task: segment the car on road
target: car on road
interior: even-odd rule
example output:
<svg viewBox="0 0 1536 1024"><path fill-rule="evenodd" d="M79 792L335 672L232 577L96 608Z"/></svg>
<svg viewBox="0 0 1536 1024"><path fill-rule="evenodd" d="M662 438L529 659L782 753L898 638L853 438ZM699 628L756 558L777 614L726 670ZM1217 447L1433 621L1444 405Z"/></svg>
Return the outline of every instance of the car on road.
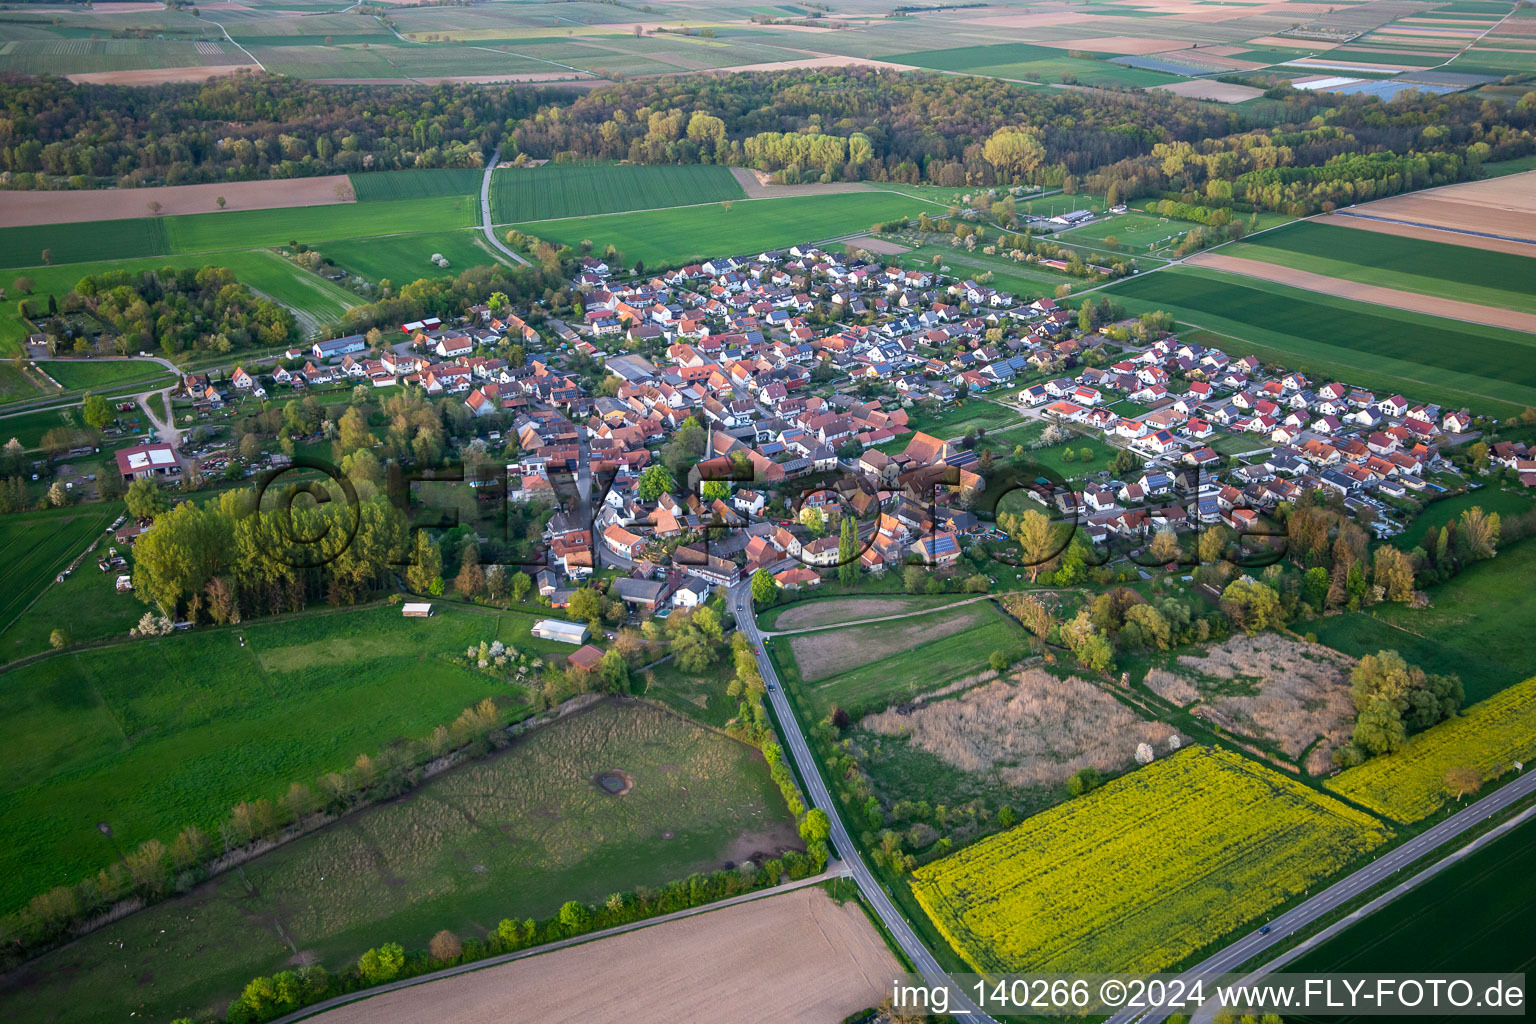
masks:
<svg viewBox="0 0 1536 1024"><path fill-rule="evenodd" d="M1271 927L1268 923L1259 929L1260 934L1269 934L1271 930Z"/></svg>

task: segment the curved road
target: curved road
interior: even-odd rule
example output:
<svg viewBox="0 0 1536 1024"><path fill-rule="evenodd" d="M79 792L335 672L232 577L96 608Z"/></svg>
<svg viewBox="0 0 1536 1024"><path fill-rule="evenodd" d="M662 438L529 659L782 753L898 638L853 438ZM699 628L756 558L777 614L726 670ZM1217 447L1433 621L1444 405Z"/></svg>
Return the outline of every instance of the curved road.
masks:
<svg viewBox="0 0 1536 1024"><path fill-rule="evenodd" d="M1492 817L1503 812L1520 799L1536 791L1536 770L1502 787L1406 843L1397 847L1296 907L1268 921L1269 933L1252 932L1179 976L1189 985L1196 980L1232 972L1247 961L1366 892L1399 870L1426 856ZM1165 1011L1140 1012L1126 1010L1111 1016L1106 1024L1127 1024L1139 1020L1145 1024L1157 1024L1171 1015Z"/></svg>
<svg viewBox="0 0 1536 1024"><path fill-rule="evenodd" d="M499 162L500 146L498 146L486 164L480 190L481 228L489 243L496 249L520 265L530 265L528 260L508 247L496 237L491 214L490 201L490 191L493 172Z"/></svg>
<svg viewBox="0 0 1536 1024"><path fill-rule="evenodd" d="M968 1024L995 1024L992 1018L980 1010L952 980L915 933L869 869L845 828L837 806L826 786L766 651L753 614L749 583L744 581L729 589L729 603L739 628L753 645L762 677L769 686L768 696L778 719L784 748L792 759L804 783L812 806L822 809L830 819L832 840L837 855L848 867L862 894L909 960L929 984L943 984L951 989L951 1005L957 1008L952 1014L956 1020Z"/></svg>

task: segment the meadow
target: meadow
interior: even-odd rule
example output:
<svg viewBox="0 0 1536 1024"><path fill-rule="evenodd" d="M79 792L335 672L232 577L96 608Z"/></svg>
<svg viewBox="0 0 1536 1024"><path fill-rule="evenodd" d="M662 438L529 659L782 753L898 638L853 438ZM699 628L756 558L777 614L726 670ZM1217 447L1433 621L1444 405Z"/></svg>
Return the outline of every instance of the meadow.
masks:
<svg viewBox="0 0 1536 1024"><path fill-rule="evenodd" d="M0 522L0 562L5 568L0 573L0 632L7 630L53 581L55 577L111 523L122 508L116 502L105 505L93 505L70 510L7 515ZM78 572L99 573L94 563L83 565ZM55 624L68 627L67 620Z"/></svg>
<svg viewBox="0 0 1536 1024"><path fill-rule="evenodd" d="M1455 577L1428 590L1430 605L1420 609L1398 604L1381 604L1367 613L1349 613L1321 618L1308 625L1324 644L1356 657L1383 649L1395 649L1410 663L1428 672L1457 674L1465 685L1468 704L1480 701L1536 672L1536 659L1527 638L1536 627L1536 595L1527 583L1536 573L1536 544L1526 541L1507 547L1493 559L1475 563Z"/></svg>
<svg viewBox="0 0 1536 1024"><path fill-rule="evenodd" d="M559 163L527 168L499 169L493 172L491 194L493 222L504 224L701 204L745 198L745 193L728 167L721 165L627 165Z"/></svg>
<svg viewBox="0 0 1536 1024"><path fill-rule="evenodd" d="M1072 479L1089 473L1107 469L1120 450L1095 437L1073 434L1061 444L1035 449L1028 447L1038 442L1048 426L1044 421L1036 421L987 435L979 443L981 447L993 449L996 458L1010 458L1016 445L1025 445L1024 458L1034 465L1048 469L1065 479ZM1006 488L1003 484L989 486L987 494L1001 494ZM1085 448L1089 452L1087 460L1081 456ZM988 505L995 505L995 501L987 497ZM1066 458L1070 449L1071 459Z"/></svg>
<svg viewBox="0 0 1536 1024"><path fill-rule="evenodd" d="M1041 813L1015 827L918 869L912 878L915 897L951 944L976 971L1155 971L1172 967L1384 843L1392 834L1373 819L1268 768L1223 749L1192 746L1111 782L1096 792Z"/></svg>
<svg viewBox="0 0 1536 1024"><path fill-rule="evenodd" d="M1431 503L1407 525L1403 531L1392 538L1392 544L1408 552L1419 546L1430 528L1438 529L1459 517L1463 511L1473 507L1481 507L1484 511L1505 516L1529 511L1534 503L1526 495L1489 487Z"/></svg>
<svg viewBox="0 0 1536 1024"><path fill-rule="evenodd" d="M116 547L120 555L131 558L132 547L118 546L111 535L101 532L92 553L77 570L62 582L51 582L23 609L0 624L0 664L50 651L50 635L55 628L64 628L73 642L80 643L115 637L124 637L144 613L145 606L131 594L116 592L117 572L131 572L131 568L102 573L96 564L96 558L105 556L109 548ZM52 520L37 520L39 531L52 528ZM87 536L70 555L78 554L91 541ZM121 506L114 502L111 509L120 512Z"/></svg>
<svg viewBox="0 0 1536 1024"><path fill-rule="evenodd" d="M545 240L576 246L583 240L591 240L599 251L612 243L628 261L643 260L648 266L681 265L693 260L735 254L747 254L867 231L873 224L914 215L922 202L895 193L871 192L737 201L727 210L720 204L519 224L518 230Z"/></svg>
<svg viewBox="0 0 1536 1024"><path fill-rule="evenodd" d="M599 902L612 893L656 885L798 844L788 812L757 751L660 709L609 702L532 731L501 754L453 769L400 800L378 805L273 851L180 897L132 916L29 965L27 983L7 996L7 1019L21 1023L52 1021L59 1005L71 1005L71 1020L92 1024L122 1020L130 1010L151 1020L215 1016L251 977L283 969L299 950L333 970L385 940L420 949L441 928L465 937L485 935L502 918L544 917L568 900ZM626 772L634 786L623 796L609 796L593 783L594 775L615 770ZM124 985L125 960L138 983Z"/></svg>
<svg viewBox="0 0 1536 1024"><path fill-rule="evenodd" d="M1286 969L1299 973L1359 972L1364 973L1412 972L1432 975L1436 972L1462 969L1462 965L1477 964L1480 970L1531 974L1536 971L1536 949L1529 940L1530 922L1536 914L1536 821L1529 821L1450 866L1426 882L1301 957ZM1328 1017L1343 1024L1361 1018Z"/></svg>
<svg viewBox="0 0 1536 1024"><path fill-rule="evenodd" d="M461 229L431 233L391 235L371 238L316 243L312 246L340 266L361 276L376 281L387 279L398 286L423 277L454 275L469 267L507 262L506 257L494 252L479 230ZM442 254L450 263L444 270L430 261L432 254Z"/></svg>
<svg viewBox="0 0 1536 1024"><path fill-rule="evenodd" d="M1409 738L1407 744L1395 753L1379 756L1330 778L1326 785L1332 791L1393 820L1408 823L1429 816L1454 797L1446 790L1445 775L1452 768L1471 767L1487 782L1513 770L1513 762L1536 759L1536 676L1474 705L1462 715Z"/></svg>
<svg viewBox="0 0 1536 1024"><path fill-rule="evenodd" d="M146 387L174 383L174 376L158 363L136 360L107 359L85 361L50 360L37 364L67 391L86 389L100 390L127 383L141 384Z"/></svg>
<svg viewBox="0 0 1536 1024"><path fill-rule="evenodd" d="M1262 359L1314 374L1338 368L1343 379L1354 384L1413 395L1451 405L1509 414L1536 403L1536 359L1529 358L1536 339L1523 333L1386 308L1313 293L1281 285L1198 268L1175 267L1111 285L1106 291L1133 313L1164 309L1179 320L1224 334L1245 344L1222 344L1234 357L1251 350Z"/></svg>
<svg viewBox="0 0 1536 1024"><path fill-rule="evenodd" d="M433 169L382 171L348 175L356 199L361 202L430 198L444 196L478 195L484 172L477 168L445 168Z"/></svg>
<svg viewBox="0 0 1536 1024"><path fill-rule="evenodd" d="M1520 311L1536 312L1536 258L1328 224L1298 222L1222 250L1222 254L1255 260L1357 282Z"/></svg>
<svg viewBox="0 0 1536 1024"><path fill-rule="evenodd" d="M282 796L292 781L312 782L318 774L347 767L359 753L374 754L398 738L420 738L482 698L495 697L507 713L523 705L522 689L446 660L471 643L494 639L541 654L553 646L529 637L532 615L512 612L483 614L451 607L429 620L404 620L393 607L306 612L302 617L270 620L62 653L0 674L0 720L5 721L0 825L11 839L0 854L0 911L10 910L42 890L77 879L152 836L167 842L192 823L215 835L229 807L240 800ZM110 843L96 829L102 820L113 826ZM316 721L328 723L324 731L305 727Z"/></svg>
<svg viewBox="0 0 1536 1024"><path fill-rule="evenodd" d="M951 612L791 637L773 637L768 644L783 677L795 687L797 697L805 703L808 719L819 720L835 704L855 714L878 710L893 702L907 700L983 670L993 650L1001 650L1013 660L1023 656L1026 646L1022 628L985 602ZM855 664L829 677L823 670L823 663L835 660L840 665ZM803 680L801 674L809 669L811 680Z"/></svg>
<svg viewBox="0 0 1536 1024"><path fill-rule="evenodd" d="M938 256L940 272L959 278L976 278L985 273L994 274L990 286L1008 291L1021 301L1053 296L1061 285L1082 286L1088 282L1054 270L986 254L979 251L972 253L939 245L924 245L895 259L896 263L905 268L932 272L935 268L933 258Z"/></svg>

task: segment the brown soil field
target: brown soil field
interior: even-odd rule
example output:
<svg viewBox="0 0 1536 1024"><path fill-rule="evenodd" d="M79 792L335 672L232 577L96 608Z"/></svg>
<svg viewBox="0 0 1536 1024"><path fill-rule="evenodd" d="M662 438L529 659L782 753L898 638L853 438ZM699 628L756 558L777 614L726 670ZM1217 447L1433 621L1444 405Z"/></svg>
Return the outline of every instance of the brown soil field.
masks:
<svg viewBox="0 0 1536 1024"><path fill-rule="evenodd" d="M855 902L838 905L821 888L809 887L494 967L385 994L314 1017L324 1024L505 1024L509 1021L582 1021L588 1024L649 1024L685 1020L775 1024L787 1021L834 1024L853 1012L880 1003L900 967Z"/></svg>
<svg viewBox="0 0 1536 1024"><path fill-rule="evenodd" d="M1056 40L1031 40L1037 45L1060 49L1108 52L1123 55L1142 55L1165 51L1178 45L1168 40L1149 39L1132 36L1103 36Z"/></svg>
<svg viewBox="0 0 1536 1024"><path fill-rule="evenodd" d="M255 64L162 68L70 74L65 76L71 81L80 84L107 84L137 86L184 82L195 82L246 71L255 72L260 70ZM165 9L160 5L154 5L159 10Z"/></svg>
<svg viewBox="0 0 1536 1024"><path fill-rule="evenodd" d="M1082 768L1091 767L1108 774L1131 766L1139 743L1165 749L1178 730L1164 723L1144 720L1125 705L1090 682L1077 677L1063 679L1039 669L1030 669L976 688L960 696L929 703L904 715L893 709L863 718L860 727L884 735L906 737L911 744L964 771L993 777L1015 789L1055 788Z"/></svg>
<svg viewBox="0 0 1536 1024"><path fill-rule="evenodd" d="M1536 315L1349 281L1267 263L1210 253L1200 253L1185 260L1186 264L1207 267L1292 286L1315 292L1439 316L1528 332L1536 332Z"/></svg>
<svg viewBox="0 0 1536 1024"><path fill-rule="evenodd" d="M1263 95L1263 91L1256 88L1210 80L1191 80L1172 84L1153 86L1154 90L1169 92L1186 98L1207 100L1228 103L1237 103Z"/></svg>
<svg viewBox="0 0 1536 1024"><path fill-rule="evenodd" d="M867 250L872 253L882 255L899 255L911 251L908 247L892 242L867 235L862 235L849 240L848 244Z"/></svg>
<svg viewBox="0 0 1536 1024"><path fill-rule="evenodd" d="M856 598L822 599L803 602L781 613L775 621L774 631L781 631L853 621L868 618L906 613L923 609L923 603L903 597L854 597Z"/></svg>
<svg viewBox="0 0 1536 1024"><path fill-rule="evenodd" d="M1315 52L1325 51L1338 47L1340 43L1328 42L1304 41L1271 35L1254 38L1246 41L1246 46L1256 48L1266 47L1297 48Z"/></svg>
<svg viewBox="0 0 1536 1024"><path fill-rule="evenodd" d="M121 189L57 191L0 191L0 227L139 218L148 216L219 212L218 196L226 198L225 211L328 205L356 202L352 187L345 174L309 178ZM149 209L151 201L161 204L157 214Z"/></svg>
<svg viewBox="0 0 1536 1024"><path fill-rule="evenodd" d="M1524 243L1503 238L1482 238L1430 227L1419 227L1414 224L1400 224L1395 221L1375 221L1359 216L1350 216L1345 213L1330 213L1315 219L1320 224L1332 224L1336 227L1353 227L1364 232L1377 232L1383 235L1397 235L1401 238L1421 238L1425 241L1438 241L1449 246L1474 246L1494 252L1507 252L1519 256L1536 256L1536 243Z"/></svg>
<svg viewBox="0 0 1536 1024"><path fill-rule="evenodd" d="M574 78L577 73L568 71L545 73L527 73L508 75L478 75L427 77L418 77L411 80L427 85L454 84L507 84L555 82Z"/></svg>
<svg viewBox="0 0 1536 1024"><path fill-rule="evenodd" d="M1379 200L1356 207L1352 211L1363 215L1446 229L1486 233L1536 243L1536 170L1502 177L1448 186ZM1480 240L1464 244L1482 244Z"/></svg>
<svg viewBox="0 0 1536 1024"><path fill-rule="evenodd" d="M1018 14L992 15L976 17L964 17L956 19L959 23L979 26L983 28L1005 29L1009 28L1026 29L1098 21L1102 20L1097 16L1084 13L1071 13L1062 11L1034 14Z"/></svg>
<svg viewBox="0 0 1536 1024"><path fill-rule="evenodd" d="M784 185L772 183L769 174L746 168L732 167L731 172L750 199L777 198L871 191L871 186L859 182L795 185Z"/></svg>
<svg viewBox="0 0 1536 1024"><path fill-rule="evenodd" d="M985 605L978 603L952 612L895 621L801 635L791 638L791 649L804 681L810 683L826 679L881 658L889 657L964 631L982 622L992 613Z"/></svg>

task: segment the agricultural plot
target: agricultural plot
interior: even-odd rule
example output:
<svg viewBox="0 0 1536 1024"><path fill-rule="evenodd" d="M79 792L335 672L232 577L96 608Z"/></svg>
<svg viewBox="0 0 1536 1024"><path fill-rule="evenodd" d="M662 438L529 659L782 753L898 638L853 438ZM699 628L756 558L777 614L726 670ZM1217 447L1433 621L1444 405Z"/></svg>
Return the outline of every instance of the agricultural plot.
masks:
<svg viewBox="0 0 1536 1024"><path fill-rule="evenodd" d="M1454 768L1472 767L1486 782L1514 769L1514 763L1536 758L1536 676L1478 703L1463 714L1410 738L1402 749L1393 754L1378 756L1327 781L1328 789L1398 822L1413 822L1430 815L1456 795L1447 789L1446 773Z"/></svg>
<svg viewBox="0 0 1536 1024"><path fill-rule="evenodd" d="M1184 322L1217 331L1243 343L1222 345L1233 356L1251 350L1262 358L1305 371L1337 376L1363 386L1415 394L1447 404L1509 414L1536 403L1536 361L1529 357L1536 338L1516 331L1455 321L1310 293L1287 286L1198 268L1175 267L1110 286L1108 290L1134 313L1162 309Z"/></svg>
<svg viewBox="0 0 1536 1024"><path fill-rule="evenodd" d="M417 234L404 234L343 241L314 243L313 247L342 267L366 278L376 281L387 279L398 285L424 277L452 276L469 267L507 262L505 258L494 252L479 231L458 230ZM446 269L430 261L433 255L442 255L448 262Z"/></svg>
<svg viewBox="0 0 1536 1024"><path fill-rule="evenodd" d="M1508 309L1536 313L1536 258L1415 238L1388 235L1327 224L1300 222L1269 232L1251 241L1222 249L1225 254L1357 282Z"/></svg>
<svg viewBox="0 0 1536 1024"><path fill-rule="evenodd" d="M638 259L652 267L672 265L728 254L750 254L814 240L827 241L868 230L872 224L914 215L923 203L894 193L871 192L734 202L728 211L720 204L519 224L519 230L545 240L577 247L582 240L591 240L599 252L612 243L630 263Z"/></svg>
<svg viewBox="0 0 1536 1024"><path fill-rule="evenodd" d="M299 947L333 970L385 940L420 949L442 927L465 937L482 936L503 917L544 917L568 900L598 902L612 893L660 884L798 845L791 818L759 755L753 749L664 711L640 705L606 703L533 731L499 755L454 769L396 801L365 810L334 826L292 842L171 902L147 909L28 966L32 985L7 997L8 1020L46 1022L62 1002L72 1006L71 1020L94 1024L123 1019L131 1009L151 1019L217 1016L250 977L283 969ZM596 775L619 771L633 786L621 796L607 794L594 782ZM125 955L139 984L122 984Z"/></svg>
<svg viewBox="0 0 1536 1024"><path fill-rule="evenodd" d="M935 70L1042 83L1078 83L1086 85L1113 85L1145 87L1178 81L1172 74L1103 61L1069 56L1067 51L1024 43L1000 43L996 44L899 53L888 57L891 62Z"/></svg>
<svg viewBox="0 0 1536 1024"><path fill-rule="evenodd" d="M56 884L76 881L115 855L95 826L109 820L116 844L126 850L153 836L169 842L182 827L195 824L214 834L229 807L239 800L282 796L291 781L311 782L323 772L345 768L360 752L373 754L399 737L421 737L488 695L510 713L522 703L521 688L447 660L470 643L497 639L525 651L545 652L550 646L528 637L533 617L522 613L481 614L451 609L429 620L403 620L396 609L376 608L316 614L64 654L0 675L0 721L5 721L0 825L11 838L0 856L5 882L0 891L0 910L9 910ZM36 545L66 562L62 546ZM300 727L324 721L325 730ZM36 543L18 535L12 544Z"/></svg>
<svg viewBox="0 0 1536 1024"><path fill-rule="evenodd" d="M1527 822L1462 860L1298 959L1289 969L1302 973L1357 972L1422 972L1427 975L1460 969L1458 965L1474 963L1491 972L1536 973L1536 952L1529 940L1529 924L1536 912L1536 822ZM1339 1017L1341 1024L1363 1018Z"/></svg>
<svg viewBox="0 0 1536 1024"><path fill-rule="evenodd" d="M1451 580L1429 589L1430 605L1422 609L1393 604L1377 606L1369 615L1361 613L1326 617L1312 624L1321 642L1356 658L1383 649L1397 649L1410 664L1418 665L1428 672L1458 674L1466 688L1468 703L1475 703L1536 672L1536 659L1526 638L1536 626L1536 595L1526 583L1536 572L1536 546L1523 541L1500 552L1496 558L1476 563Z"/></svg>
<svg viewBox="0 0 1536 1024"><path fill-rule="evenodd" d="M52 584L55 576L89 545L116 516L119 506L113 505L84 507L66 514L55 512L6 516L0 523L0 563L5 566L0 575L0 630L7 628ZM84 566L81 571L96 572L96 565Z"/></svg>
<svg viewBox="0 0 1536 1024"><path fill-rule="evenodd" d="M1218 748L1193 747L1111 782L1095 793L1057 807L914 872L913 889L920 904L955 949L978 971L1155 971L1172 967L1386 841L1392 834L1373 819L1272 770Z"/></svg>
<svg viewBox="0 0 1536 1024"><path fill-rule="evenodd" d="M962 599L951 595L924 595L918 596L843 597L833 598L812 597L773 607L759 613L757 619L762 629L770 631L783 631L845 623L876 617L905 614L951 604Z"/></svg>
<svg viewBox="0 0 1536 1024"><path fill-rule="evenodd" d="M604 164L560 164L523 168L499 169L493 172L491 193L492 215L495 223L504 224L649 209L685 206L745 198L745 193L729 168L722 165L631 166Z"/></svg>
<svg viewBox="0 0 1536 1024"><path fill-rule="evenodd" d="M348 176L358 201L417 199L445 196L477 195L483 179L483 170L476 168L453 168L447 169L404 170L352 174Z"/></svg>
<svg viewBox="0 0 1536 1024"><path fill-rule="evenodd" d="M970 630L995 618L996 614L985 602L968 605L949 611L837 630L828 630L791 636L788 640L804 683L813 684L858 667L875 658L895 657L955 634Z"/></svg>
<svg viewBox="0 0 1536 1024"><path fill-rule="evenodd" d="M1332 748L1350 740L1355 717L1347 674L1353 660L1326 647L1292 640L1277 634L1267 633L1254 637L1236 636L1204 652L1176 656L1167 667L1153 667L1145 674L1144 685L1159 696L1227 730L1271 746L1315 776L1330 770Z"/></svg>

